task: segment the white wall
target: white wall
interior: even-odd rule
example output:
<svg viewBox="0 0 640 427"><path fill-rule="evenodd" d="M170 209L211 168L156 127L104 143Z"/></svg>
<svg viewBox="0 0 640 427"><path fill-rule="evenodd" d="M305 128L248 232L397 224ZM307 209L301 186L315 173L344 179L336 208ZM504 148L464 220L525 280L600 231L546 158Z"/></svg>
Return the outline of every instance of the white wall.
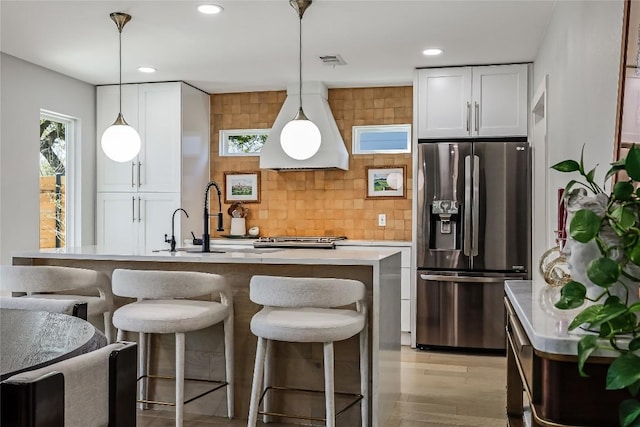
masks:
<svg viewBox="0 0 640 427"><path fill-rule="evenodd" d="M91 85L2 53L0 59L0 88L1 92L0 113L2 126L0 130L0 234L0 264L11 263L11 253L20 250L31 250L39 247L39 125L40 110L44 109L79 119L80 130L77 142L81 163L78 177L81 206L81 223L77 230L81 231L81 244L94 244L95 179L95 87Z"/></svg>
<svg viewBox="0 0 640 427"><path fill-rule="evenodd" d="M533 91L537 89L548 74L547 113L548 132L547 137L546 164L534 164L534 169L545 168L547 179L547 191L534 193L534 215L538 206L546 204L546 226L543 231L534 225L533 235L539 245L549 248L553 245L552 233L557 227L557 207L555 202L558 188L563 188L569 180L579 176L560 173L549 169L551 165L566 159L579 160L581 148L585 144L584 166L589 170L599 163L596 181L601 183L613 157L622 27L623 0L604 1L557 1L551 21L534 63ZM536 267L539 257L534 253L533 263ZM533 151L545 148L533 146Z"/></svg>

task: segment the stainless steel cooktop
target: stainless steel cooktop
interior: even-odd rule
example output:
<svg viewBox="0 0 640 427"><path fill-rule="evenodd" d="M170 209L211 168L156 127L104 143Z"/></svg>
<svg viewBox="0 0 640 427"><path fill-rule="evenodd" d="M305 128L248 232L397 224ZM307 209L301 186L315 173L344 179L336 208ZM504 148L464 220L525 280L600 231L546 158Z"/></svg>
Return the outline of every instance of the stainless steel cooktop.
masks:
<svg viewBox="0 0 640 427"><path fill-rule="evenodd" d="M254 248L267 247L294 248L314 248L335 249L335 241L342 240L348 239L344 236L320 236L316 237L308 236L304 237L298 236L276 236L272 237L262 237L253 242Z"/></svg>

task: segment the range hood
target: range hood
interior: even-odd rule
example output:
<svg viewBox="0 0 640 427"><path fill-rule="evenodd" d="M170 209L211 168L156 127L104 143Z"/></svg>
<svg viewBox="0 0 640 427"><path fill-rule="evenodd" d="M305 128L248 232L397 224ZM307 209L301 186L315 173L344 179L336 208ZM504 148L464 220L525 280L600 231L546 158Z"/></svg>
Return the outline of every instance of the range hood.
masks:
<svg viewBox="0 0 640 427"><path fill-rule="evenodd" d="M335 169L348 170L349 158L347 150L328 103L328 90L322 82L308 82L303 84L302 91L302 106L307 117L318 126L321 134L321 143L319 151L309 159L303 160L297 160L290 157L282 150L280 143L280 135L283 128L297 114L299 107L299 84L294 84L289 86L287 90L287 96L279 113L270 131L260 154L260 168L282 171L291 170L318 170ZM302 145L306 141L300 141Z"/></svg>

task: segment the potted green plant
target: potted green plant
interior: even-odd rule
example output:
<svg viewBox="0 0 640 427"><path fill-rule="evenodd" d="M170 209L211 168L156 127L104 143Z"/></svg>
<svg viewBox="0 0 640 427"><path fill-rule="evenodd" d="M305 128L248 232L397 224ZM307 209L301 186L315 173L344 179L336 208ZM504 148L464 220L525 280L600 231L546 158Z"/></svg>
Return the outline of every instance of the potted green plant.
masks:
<svg viewBox="0 0 640 427"><path fill-rule="evenodd" d="M584 244L595 242L599 254L587 263L586 276L597 289L595 296L590 297L584 284L574 279L563 286L556 307L560 309L575 309L590 301L575 317L568 327L570 331L580 327L593 332L585 335L578 341L578 371L585 377L584 364L596 349L606 349L618 354L608 368L606 382L606 390L627 389L632 397L621 402L619 409L620 426L640 426L640 401L637 396L640 389L640 324L637 314L640 310L640 302L629 296L639 288L640 280L638 266L640 266L640 185L640 149L633 145L626 157L612 164L605 177L605 182L623 171L608 194L594 181L595 168L587 171L584 166L582 154L580 161L566 160L551 166L554 170L567 173L579 173L581 180L570 180L565 189L565 195L575 195L577 189L584 188L604 202L599 212L586 208L577 210L569 221L568 237Z"/></svg>

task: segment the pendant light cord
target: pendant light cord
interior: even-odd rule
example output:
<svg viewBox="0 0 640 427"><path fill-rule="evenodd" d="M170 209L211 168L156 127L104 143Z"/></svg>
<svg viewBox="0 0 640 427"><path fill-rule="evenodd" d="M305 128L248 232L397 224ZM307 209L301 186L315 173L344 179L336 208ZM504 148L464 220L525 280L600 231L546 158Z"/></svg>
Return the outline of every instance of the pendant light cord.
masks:
<svg viewBox="0 0 640 427"><path fill-rule="evenodd" d="M299 107L301 111L302 109L302 14L300 14L299 25Z"/></svg>
<svg viewBox="0 0 640 427"><path fill-rule="evenodd" d="M122 30L123 29L118 26L119 36L119 114L122 114L122 45L121 40Z"/></svg>

